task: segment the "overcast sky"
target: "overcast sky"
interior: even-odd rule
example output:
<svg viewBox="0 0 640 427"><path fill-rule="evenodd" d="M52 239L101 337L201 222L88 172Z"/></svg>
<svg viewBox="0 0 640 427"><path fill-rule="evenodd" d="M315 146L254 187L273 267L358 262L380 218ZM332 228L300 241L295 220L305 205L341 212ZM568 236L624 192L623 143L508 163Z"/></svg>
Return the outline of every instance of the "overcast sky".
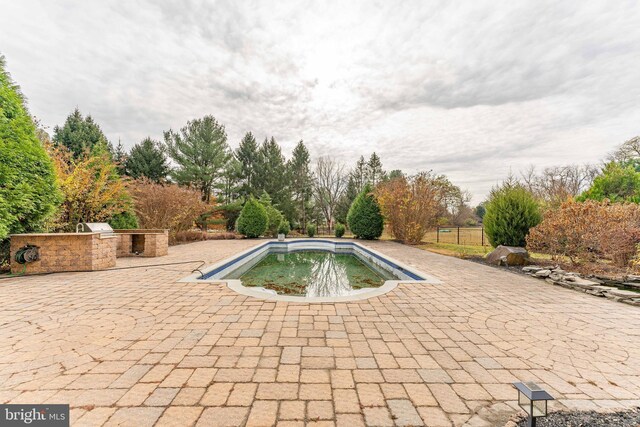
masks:
<svg viewBox="0 0 640 427"><path fill-rule="evenodd" d="M1 1L0 51L6 58L9 70L28 98L30 110L52 131L76 106L93 116L113 143L119 140L128 148L146 136L162 139L162 131L183 126L188 120L212 113L225 126L233 149L247 130L261 139L272 135L280 142L287 157L298 140L303 139L313 155L337 155L350 167L361 154L379 153L386 170L398 168L410 173L429 169L448 175L453 182L474 193L474 202L480 202L491 187L512 172L534 165L598 162L619 144L640 133L640 3L636 1L421 1L337 2L268 1Z"/></svg>

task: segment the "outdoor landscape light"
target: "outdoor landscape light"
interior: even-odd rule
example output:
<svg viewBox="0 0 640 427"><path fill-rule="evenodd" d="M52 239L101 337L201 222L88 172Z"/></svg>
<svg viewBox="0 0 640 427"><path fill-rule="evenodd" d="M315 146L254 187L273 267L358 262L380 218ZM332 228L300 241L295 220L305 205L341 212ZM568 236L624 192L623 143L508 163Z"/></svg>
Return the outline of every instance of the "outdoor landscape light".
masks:
<svg viewBox="0 0 640 427"><path fill-rule="evenodd" d="M555 400L551 395L534 382L528 381L530 382L521 382L513 383L514 387L519 391L518 402L519 406L527 413L528 417L527 427L536 427L536 417L543 417L547 416L547 400Z"/></svg>

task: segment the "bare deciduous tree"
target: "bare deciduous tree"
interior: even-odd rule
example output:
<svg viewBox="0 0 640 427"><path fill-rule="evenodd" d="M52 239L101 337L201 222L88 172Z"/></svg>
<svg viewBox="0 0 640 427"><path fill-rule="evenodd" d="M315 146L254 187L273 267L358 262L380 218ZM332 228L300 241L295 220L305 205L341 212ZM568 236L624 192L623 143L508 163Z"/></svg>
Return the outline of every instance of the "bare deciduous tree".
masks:
<svg viewBox="0 0 640 427"><path fill-rule="evenodd" d="M316 163L315 177L314 184L316 205L321 210L330 230L333 224L335 211L340 198L346 187L347 180L343 165L338 163L333 159L329 157L319 157Z"/></svg>
<svg viewBox="0 0 640 427"><path fill-rule="evenodd" d="M610 156L610 160L624 163L634 159L640 158L640 135L630 139L625 142Z"/></svg>
<svg viewBox="0 0 640 427"><path fill-rule="evenodd" d="M544 168L541 172L536 171L535 166L530 166L526 171L521 174L521 180L524 186L537 198L544 201L551 207L557 207L569 198L577 195L588 188L599 171L597 167L593 165L568 165L566 166L557 166Z"/></svg>

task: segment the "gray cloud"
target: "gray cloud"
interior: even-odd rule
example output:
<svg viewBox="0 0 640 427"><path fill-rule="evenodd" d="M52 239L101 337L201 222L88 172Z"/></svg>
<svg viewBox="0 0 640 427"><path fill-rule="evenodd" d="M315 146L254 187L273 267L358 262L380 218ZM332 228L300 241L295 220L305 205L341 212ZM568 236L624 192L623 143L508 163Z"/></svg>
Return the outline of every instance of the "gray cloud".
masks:
<svg viewBox="0 0 640 427"><path fill-rule="evenodd" d="M388 169L400 168L412 172L427 168L445 174L474 193L476 202L510 170L517 171L533 163L543 166L551 164L597 162L621 142L638 133L640 88L636 81L640 62L640 7L635 1L541 2L348 2L182 1L87 2L73 1L52 2L29 0L6 4L3 10L13 19L0 26L0 52L7 57L8 67L27 95L32 112L50 127L61 123L75 106L98 120L110 139L130 146L148 135L160 139L163 130L180 127L195 117L213 113L226 127L233 147L249 129L260 138L274 134L288 152L302 138L315 156L333 154L350 164L376 150Z"/></svg>

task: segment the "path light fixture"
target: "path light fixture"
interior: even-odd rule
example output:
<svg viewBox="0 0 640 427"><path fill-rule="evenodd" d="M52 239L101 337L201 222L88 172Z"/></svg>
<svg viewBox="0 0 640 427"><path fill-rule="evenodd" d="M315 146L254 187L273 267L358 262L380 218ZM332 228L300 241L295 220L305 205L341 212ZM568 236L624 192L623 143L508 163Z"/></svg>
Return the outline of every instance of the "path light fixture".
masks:
<svg viewBox="0 0 640 427"><path fill-rule="evenodd" d="M528 415L527 427L535 427L537 417L547 417L547 400L555 400L551 395L534 382L530 381L528 382L519 382L513 383L514 387L518 390L518 404Z"/></svg>

